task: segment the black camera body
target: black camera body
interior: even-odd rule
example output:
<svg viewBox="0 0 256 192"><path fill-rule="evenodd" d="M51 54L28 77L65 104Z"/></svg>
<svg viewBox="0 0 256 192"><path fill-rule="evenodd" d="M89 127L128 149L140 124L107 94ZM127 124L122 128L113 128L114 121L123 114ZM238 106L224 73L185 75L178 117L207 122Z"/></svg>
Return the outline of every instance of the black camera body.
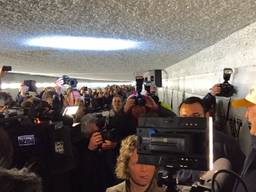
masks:
<svg viewBox="0 0 256 192"><path fill-rule="evenodd" d="M116 129L111 127L109 122L109 118L111 117L100 115L98 113L97 118L96 124L99 129L100 132L102 136L103 141L106 140L115 141L117 140L117 136Z"/></svg>
<svg viewBox="0 0 256 192"><path fill-rule="evenodd" d="M114 142L116 141L116 136L117 138L116 134L116 130L114 129L101 129L100 133L101 133L103 141L108 140Z"/></svg>
<svg viewBox="0 0 256 192"><path fill-rule="evenodd" d="M12 67L10 66L2 66L2 71L9 72L7 71L12 71Z"/></svg>
<svg viewBox="0 0 256 192"><path fill-rule="evenodd" d="M141 106L145 106L146 101L145 100L143 95L139 94L133 97L134 101L135 99L135 104Z"/></svg>
<svg viewBox="0 0 256 192"><path fill-rule="evenodd" d="M137 76L136 79L136 85L137 95L132 97L135 101L135 104L140 106L144 106L146 102L143 95L141 95L142 87L144 79L142 76Z"/></svg>
<svg viewBox="0 0 256 192"><path fill-rule="evenodd" d="M175 177L177 170L184 169L188 169L204 171L208 171L213 164L213 139L213 133L212 118L188 117L140 117L137 130L138 141L137 144L137 152L139 157L138 162L144 164L159 166L157 177L157 185L167 187L167 191L178 191L176 186L177 182ZM204 191L198 187L191 190L195 192Z"/></svg>
<svg viewBox="0 0 256 192"><path fill-rule="evenodd" d="M220 86L221 90L219 95L218 93L218 96L229 97L230 97L236 92L234 86L229 83L225 81L226 82L221 83Z"/></svg>
<svg viewBox="0 0 256 192"><path fill-rule="evenodd" d="M231 97L232 95L236 93L236 91L233 85L232 85L228 82L230 79L230 77L233 72L234 71L230 68L224 68L223 73L224 82L220 84L221 91L220 92L217 96L227 97Z"/></svg>
<svg viewBox="0 0 256 192"><path fill-rule="evenodd" d="M63 75L62 79L63 77L63 84L69 85L73 88L75 88L76 87L78 82L77 79L71 78L69 76L65 75Z"/></svg>

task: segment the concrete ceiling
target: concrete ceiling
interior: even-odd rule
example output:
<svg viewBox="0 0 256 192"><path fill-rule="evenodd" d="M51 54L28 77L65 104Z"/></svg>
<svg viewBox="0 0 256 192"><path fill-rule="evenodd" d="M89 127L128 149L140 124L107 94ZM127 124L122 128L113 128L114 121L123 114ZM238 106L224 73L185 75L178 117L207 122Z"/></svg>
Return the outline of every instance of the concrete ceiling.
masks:
<svg viewBox="0 0 256 192"><path fill-rule="evenodd" d="M252 0L40 0L0 0L0 57L1 65L12 65L14 72L56 76L60 76L64 74L79 78L87 79L120 80L133 80L136 72L143 72L152 69L162 69L174 64L221 40L236 31L256 21L256 1ZM45 35L63 35L120 38L141 41L143 46L136 49L119 51L72 51L30 47L23 44L26 39Z"/></svg>

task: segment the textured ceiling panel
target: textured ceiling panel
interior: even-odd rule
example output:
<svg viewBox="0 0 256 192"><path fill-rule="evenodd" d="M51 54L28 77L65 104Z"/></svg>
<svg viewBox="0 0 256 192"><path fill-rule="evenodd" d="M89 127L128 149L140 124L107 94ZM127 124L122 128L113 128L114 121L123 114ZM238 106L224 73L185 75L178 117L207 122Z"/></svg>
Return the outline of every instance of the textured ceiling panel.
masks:
<svg viewBox="0 0 256 192"><path fill-rule="evenodd" d="M12 65L15 72L24 72L48 75L60 75L67 74L81 78L124 80L133 80L135 72L142 72L151 69L160 69L165 68L215 43L236 31L256 21L256 2L252 0L140 0L26 0L0 0L0 58L2 63ZM42 35L67 35L121 38L135 40L143 42L143 46L133 50L115 51L106 52L102 51L68 51L43 48L33 48L23 45L24 40Z"/></svg>

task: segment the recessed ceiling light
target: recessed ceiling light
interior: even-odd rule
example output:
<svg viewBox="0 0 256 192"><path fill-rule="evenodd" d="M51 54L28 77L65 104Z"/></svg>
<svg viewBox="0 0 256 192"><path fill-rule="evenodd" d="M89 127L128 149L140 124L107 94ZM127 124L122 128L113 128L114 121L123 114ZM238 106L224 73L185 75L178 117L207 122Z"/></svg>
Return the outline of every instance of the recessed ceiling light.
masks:
<svg viewBox="0 0 256 192"><path fill-rule="evenodd" d="M40 47L53 48L60 49L79 50L83 50L102 51L107 51L122 50L129 49L138 48L140 43L135 41L129 40L120 39L104 38L85 37L67 36L45 36L47 37L42 37L30 39L31 40L26 41L26 44L30 46Z"/></svg>

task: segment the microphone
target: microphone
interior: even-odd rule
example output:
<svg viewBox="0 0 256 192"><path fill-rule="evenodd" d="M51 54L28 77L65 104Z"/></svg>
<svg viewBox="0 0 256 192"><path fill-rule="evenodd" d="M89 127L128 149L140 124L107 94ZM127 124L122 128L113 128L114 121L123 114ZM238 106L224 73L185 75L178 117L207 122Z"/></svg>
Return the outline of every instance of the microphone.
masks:
<svg viewBox="0 0 256 192"><path fill-rule="evenodd" d="M212 178L215 173L220 170L231 170L232 168L232 166L229 160L225 158L220 158L216 160L213 165L213 169L208 171L203 175L199 178L204 181L205 181L205 185L208 185L212 183ZM215 191L222 191L224 187L229 187L225 185L230 184L226 182L229 180L229 174L227 173L220 173L220 175L219 173L215 179L214 183L214 187ZM232 190L232 186L230 186L231 188Z"/></svg>

